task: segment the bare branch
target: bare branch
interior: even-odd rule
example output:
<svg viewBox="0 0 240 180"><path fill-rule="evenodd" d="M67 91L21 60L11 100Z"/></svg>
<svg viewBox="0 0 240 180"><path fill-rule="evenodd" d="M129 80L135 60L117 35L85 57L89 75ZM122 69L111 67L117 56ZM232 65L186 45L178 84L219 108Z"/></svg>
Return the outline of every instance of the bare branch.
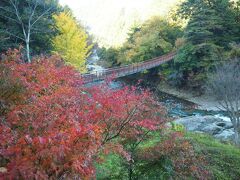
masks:
<svg viewBox="0 0 240 180"><path fill-rule="evenodd" d="M123 121L119 127L120 128L116 131L115 135L113 135L107 139L106 138L106 142L111 140L119 136L124 129L127 124L131 121L137 110L137 108L134 108L131 113L130 113L126 119L126 120Z"/></svg>
<svg viewBox="0 0 240 180"><path fill-rule="evenodd" d="M50 10L54 9L51 7L49 8L38 17L31 25L32 28L41 18L43 18L49 11L50 13Z"/></svg>
<svg viewBox="0 0 240 180"><path fill-rule="evenodd" d="M32 12L29 18L29 29L31 26L31 22L33 17L35 13L35 11L38 5L37 1L36 0L33 8L32 7ZM29 5L30 7L30 4Z"/></svg>
<svg viewBox="0 0 240 180"><path fill-rule="evenodd" d="M6 7L4 7L0 6L0 10L1 9L9 13L14 14L14 12L6 9Z"/></svg>
<svg viewBox="0 0 240 180"><path fill-rule="evenodd" d="M10 2L13 7L15 11L15 15L16 15L18 20L21 25L22 29L25 39L26 39L27 35L26 36L26 31L21 17L18 10L17 4L17 0L15 0L15 2L12 1L14 0L10 0Z"/></svg>
<svg viewBox="0 0 240 180"><path fill-rule="evenodd" d="M208 88L211 92L212 95L217 99L221 109L225 110L228 114L233 124L236 133L235 134L235 142L240 144L240 142L238 134L240 134L240 65L239 60L231 60L231 61L216 67L216 71L214 75L209 76L209 81Z"/></svg>

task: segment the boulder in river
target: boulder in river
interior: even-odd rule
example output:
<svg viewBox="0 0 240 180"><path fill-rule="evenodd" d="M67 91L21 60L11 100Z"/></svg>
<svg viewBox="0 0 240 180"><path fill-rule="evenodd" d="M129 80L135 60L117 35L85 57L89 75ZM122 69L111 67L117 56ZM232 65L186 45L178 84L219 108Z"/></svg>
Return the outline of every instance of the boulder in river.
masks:
<svg viewBox="0 0 240 180"><path fill-rule="evenodd" d="M209 116L188 116L190 117L186 117L178 119L174 121L175 123L184 125L186 129L186 130L191 131L205 133L209 134L219 139L224 140L233 140L234 132L233 126L231 122L225 119L219 118L221 117Z"/></svg>

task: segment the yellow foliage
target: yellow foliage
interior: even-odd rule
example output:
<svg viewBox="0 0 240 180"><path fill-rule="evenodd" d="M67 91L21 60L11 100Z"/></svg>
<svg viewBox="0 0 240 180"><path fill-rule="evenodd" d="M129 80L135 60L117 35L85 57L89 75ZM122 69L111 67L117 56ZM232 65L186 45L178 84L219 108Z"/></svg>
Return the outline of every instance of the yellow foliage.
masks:
<svg viewBox="0 0 240 180"><path fill-rule="evenodd" d="M53 16L55 21L55 25L57 29L59 32L59 34L53 38L52 42L54 49L54 53L55 53L61 56L66 62L66 63L70 64L78 69L82 73L86 72L86 61L87 57L91 54L89 52L92 47L88 45L87 41L88 37L87 33L84 30L77 22L71 14L71 13L67 12L63 12L61 13Z"/></svg>

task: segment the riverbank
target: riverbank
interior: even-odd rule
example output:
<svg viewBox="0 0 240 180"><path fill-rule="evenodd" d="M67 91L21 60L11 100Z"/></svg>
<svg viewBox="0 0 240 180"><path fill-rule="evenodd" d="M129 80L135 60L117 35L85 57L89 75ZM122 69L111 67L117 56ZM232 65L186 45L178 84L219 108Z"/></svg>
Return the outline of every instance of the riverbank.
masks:
<svg viewBox="0 0 240 180"><path fill-rule="evenodd" d="M193 92L185 90L180 90L171 86L170 86L166 84L161 83L157 88L158 90L163 92L177 97L188 101L193 103L196 104L196 109L210 111L219 111L218 104L218 103L214 98L207 95L203 95L199 96L195 95Z"/></svg>

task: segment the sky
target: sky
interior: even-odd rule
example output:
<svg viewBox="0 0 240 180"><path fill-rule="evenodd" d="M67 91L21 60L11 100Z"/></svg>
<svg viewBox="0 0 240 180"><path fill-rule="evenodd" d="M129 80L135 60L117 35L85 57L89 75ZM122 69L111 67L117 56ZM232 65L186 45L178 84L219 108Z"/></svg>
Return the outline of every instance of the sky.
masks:
<svg viewBox="0 0 240 180"><path fill-rule="evenodd" d="M76 17L83 25L87 27L90 32L101 45L108 46L119 46L126 40L128 32L135 24L140 24L149 18L154 15L159 15L163 16L166 15L174 4L180 0L60 0L61 5L68 5L73 11Z"/></svg>

